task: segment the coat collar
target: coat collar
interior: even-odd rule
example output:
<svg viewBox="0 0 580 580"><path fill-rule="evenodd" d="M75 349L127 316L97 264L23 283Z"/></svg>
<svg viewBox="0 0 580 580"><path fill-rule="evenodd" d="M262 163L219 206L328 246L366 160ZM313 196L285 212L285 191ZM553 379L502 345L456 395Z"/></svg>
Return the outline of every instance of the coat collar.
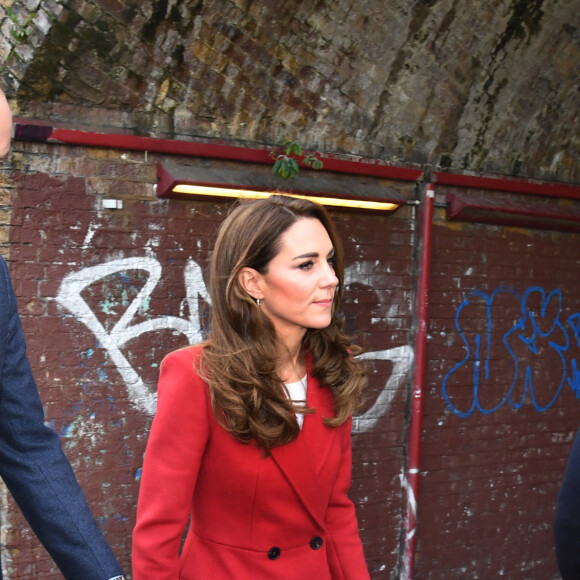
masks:
<svg viewBox="0 0 580 580"><path fill-rule="evenodd" d="M297 439L290 443L272 448L271 456L294 489L305 507L322 530L325 528L324 519L326 511L328 498L324 490L328 486L327 482L320 481L320 473L329 452L330 447L335 443L336 429L326 427L323 422L323 417L332 417L334 413L334 399L330 389L321 386L318 380L311 376L310 369L310 360L307 360L307 405L315 410L315 413L305 415L303 427Z"/></svg>

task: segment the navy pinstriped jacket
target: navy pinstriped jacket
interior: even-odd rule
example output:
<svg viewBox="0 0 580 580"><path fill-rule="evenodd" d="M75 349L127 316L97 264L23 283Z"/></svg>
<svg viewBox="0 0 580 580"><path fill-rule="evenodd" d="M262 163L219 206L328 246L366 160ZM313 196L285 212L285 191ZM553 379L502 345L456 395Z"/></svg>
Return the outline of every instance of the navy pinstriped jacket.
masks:
<svg viewBox="0 0 580 580"><path fill-rule="evenodd" d="M56 563L67 580L105 580L123 574L120 566L98 527L70 465L62 450L58 435L45 425L42 405L26 354L26 349L15 297L5 261L0 257L0 475L35 533Z"/></svg>
<svg viewBox="0 0 580 580"><path fill-rule="evenodd" d="M580 576L580 428L576 436L569 458L559 495L554 526L554 534L556 553L559 568L563 580L578 580Z"/></svg>

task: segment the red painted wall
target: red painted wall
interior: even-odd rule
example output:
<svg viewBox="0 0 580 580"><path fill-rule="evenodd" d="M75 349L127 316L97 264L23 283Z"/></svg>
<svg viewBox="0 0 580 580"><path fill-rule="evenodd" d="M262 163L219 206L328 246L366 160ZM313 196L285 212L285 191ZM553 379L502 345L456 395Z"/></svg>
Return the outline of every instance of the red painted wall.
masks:
<svg viewBox="0 0 580 580"><path fill-rule="evenodd" d="M417 555L418 578L443 579L472 577L533 579L558 578L553 551L552 524L556 499L572 438L578 426L578 381L575 370L580 353L576 318L580 310L577 267L580 257L577 235L469 224L451 225L440 216L434 227L430 305L430 340L428 344L428 379L424 426L419 543Z"/></svg>
<svg viewBox="0 0 580 580"><path fill-rule="evenodd" d="M200 162L192 158L102 148L16 142L10 164L13 185L9 237L9 258L33 365L50 424L57 430L96 515L120 560L130 573L130 545L143 453L154 407L159 362L168 351L200 339L209 308L205 290L207 259L217 227L227 212L226 204L160 199L155 196L156 164L165 159L184 164ZM447 222L441 209L436 213L433 241L429 334L415 579L424 580L477 577L540 580L558 578L551 540L551 524L557 491L578 419L573 370L578 348L574 315L580 311L575 268L580 258L578 235ZM421 245L416 210L409 205L388 216L341 212L334 214L347 252L345 327L366 349L371 373L365 404L355 422L352 496L357 505L362 538L373 579L399 579L405 508L403 485L408 396L413 370L417 258ZM11 503L4 515L8 578L60 577ZM469 411L474 400L474 368L480 368L479 397L483 410ZM414 183L385 181L407 197L414 197ZM534 394L544 411L535 410L525 378L528 366L534 379ZM511 396L522 407L515 410L508 400L489 413L508 393L517 366L518 374ZM122 200L123 209L102 210L104 198ZM488 344L490 377L482 376ZM550 343L562 346L568 336L569 348L564 354ZM509 332L511 352L502 339Z"/></svg>

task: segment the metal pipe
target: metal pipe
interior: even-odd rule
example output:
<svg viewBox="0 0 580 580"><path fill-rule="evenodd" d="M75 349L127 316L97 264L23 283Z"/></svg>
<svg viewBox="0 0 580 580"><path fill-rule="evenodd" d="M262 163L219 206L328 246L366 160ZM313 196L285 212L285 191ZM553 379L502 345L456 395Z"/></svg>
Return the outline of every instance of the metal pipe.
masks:
<svg viewBox="0 0 580 580"><path fill-rule="evenodd" d="M401 580L412 580L416 547L416 541L419 488L419 476L424 394L424 384L426 368L426 347L428 327L428 302L430 286L430 276L432 233L432 223L435 191L433 184L428 184L426 189L423 213L422 242L420 260L420 273L418 285L418 325L415 350L415 368L410 413L410 418L407 439L407 465L405 481L406 497L406 507L404 547Z"/></svg>
<svg viewBox="0 0 580 580"><path fill-rule="evenodd" d="M244 147L226 141L213 139L183 140L155 137L147 137L121 133L105 133L53 126L50 121L34 120L14 116L14 140L57 143L142 151L172 155L202 157L265 164L272 164L271 147L254 148ZM479 176L449 172L431 171L428 166L392 165L377 160L358 158L354 156L323 154L324 171L370 176L409 182L424 179L427 173L437 184L465 188L512 192L572 199L580 199L580 185L567 183L552 182L522 178L490 176Z"/></svg>

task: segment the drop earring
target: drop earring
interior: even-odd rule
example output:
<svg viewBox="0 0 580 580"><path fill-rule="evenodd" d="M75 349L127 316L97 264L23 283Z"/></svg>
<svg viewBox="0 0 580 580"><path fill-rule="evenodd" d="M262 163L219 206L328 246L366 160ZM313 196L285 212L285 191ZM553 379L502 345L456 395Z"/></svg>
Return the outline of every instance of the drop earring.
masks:
<svg viewBox="0 0 580 580"><path fill-rule="evenodd" d="M256 301L257 303L257 305L260 309L261 303L261 299L258 298Z"/></svg>

